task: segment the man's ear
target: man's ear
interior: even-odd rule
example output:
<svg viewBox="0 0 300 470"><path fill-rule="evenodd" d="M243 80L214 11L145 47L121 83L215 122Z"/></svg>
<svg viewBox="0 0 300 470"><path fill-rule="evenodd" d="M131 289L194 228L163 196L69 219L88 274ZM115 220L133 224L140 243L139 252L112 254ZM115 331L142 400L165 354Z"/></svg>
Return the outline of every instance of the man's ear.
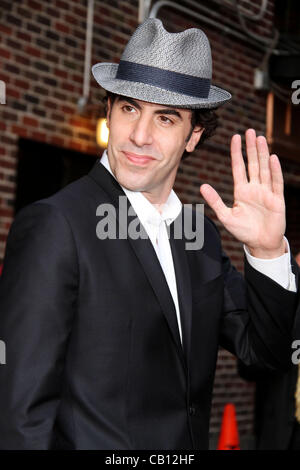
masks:
<svg viewBox="0 0 300 470"><path fill-rule="evenodd" d="M195 126L188 142L185 148L186 151L188 152L192 152L195 148L199 141L201 136L205 129L203 127L199 126Z"/></svg>

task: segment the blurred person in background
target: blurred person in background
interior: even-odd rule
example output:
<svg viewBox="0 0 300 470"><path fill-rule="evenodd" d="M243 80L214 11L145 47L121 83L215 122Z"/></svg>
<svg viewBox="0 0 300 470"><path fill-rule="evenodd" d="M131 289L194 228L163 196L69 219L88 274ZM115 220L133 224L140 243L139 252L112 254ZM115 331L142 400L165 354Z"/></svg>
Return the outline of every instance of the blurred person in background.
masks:
<svg viewBox="0 0 300 470"><path fill-rule="evenodd" d="M257 366L247 366L238 360L238 371L241 377L246 380L255 382L256 388L255 395L254 426L255 448L259 450L300 450L300 324L298 320L295 326L294 337L297 342L292 350L290 368L284 373L276 371L271 372L262 369ZM296 262L300 267L300 251L295 257Z"/></svg>

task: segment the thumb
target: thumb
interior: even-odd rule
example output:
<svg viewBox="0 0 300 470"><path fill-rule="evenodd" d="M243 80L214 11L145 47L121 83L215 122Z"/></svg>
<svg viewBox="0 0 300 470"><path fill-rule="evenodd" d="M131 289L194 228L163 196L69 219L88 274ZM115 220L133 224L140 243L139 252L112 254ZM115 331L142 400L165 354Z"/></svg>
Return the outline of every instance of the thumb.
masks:
<svg viewBox="0 0 300 470"><path fill-rule="evenodd" d="M216 214L219 220L223 223L227 217L230 211L230 209L226 206L217 192L213 187L208 184L203 184L200 188L200 192L202 196L208 204Z"/></svg>

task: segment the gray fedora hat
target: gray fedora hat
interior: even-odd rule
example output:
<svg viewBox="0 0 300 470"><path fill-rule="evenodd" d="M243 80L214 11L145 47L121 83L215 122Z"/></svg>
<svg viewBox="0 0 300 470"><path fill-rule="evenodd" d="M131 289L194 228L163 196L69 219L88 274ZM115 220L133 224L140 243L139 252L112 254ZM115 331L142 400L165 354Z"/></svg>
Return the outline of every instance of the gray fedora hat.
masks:
<svg viewBox="0 0 300 470"><path fill-rule="evenodd" d="M92 73L98 84L108 91L118 94L153 103L168 105L184 108L211 108L219 106L231 98L231 94L224 89L211 85L212 69L212 62L210 45L207 37L203 31L197 28L191 28L179 33L168 33L159 19L147 18L135 31L128 42L121 57L119 64L113 63L97 63L92 68Z"/></svg>

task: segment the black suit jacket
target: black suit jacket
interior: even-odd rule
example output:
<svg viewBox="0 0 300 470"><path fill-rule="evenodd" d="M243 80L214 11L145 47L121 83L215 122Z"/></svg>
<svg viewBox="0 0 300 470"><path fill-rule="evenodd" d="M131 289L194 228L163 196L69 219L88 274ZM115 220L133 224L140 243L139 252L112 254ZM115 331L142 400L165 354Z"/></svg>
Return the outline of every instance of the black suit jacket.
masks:
<svg viewBox="0 0 300 470"><path fill-rule="evenodd" d="M258 450L286 450L290 449L293 433L298 425L295 416L295 395L298 372L298 365L291 365L290 369L284 372L262 370L254 366L246 366L240 362L238 369L241 377L248 381L255 381L256 385L254 430L255 440L255 448Z"/></svg>
<svg viewBox="0 0 300 470"><path fill-rule="evenodd" d="M5 449L208 449L208 433L212 391L219 343L248 364L259 362L270 368L285 368L291 357L291 335L298 295L284 289L246 264L246 282L232 266L227 256L222 252L219 234L211 221L205 218L205 244L200 251L185 251L185 240L170 239L176 275L184 340L181 346L173 301L157 257L149 239L130 239L100 240L96 235L97 216L95 211L100 204L108 203L116 206L116 217L119 222L118 198L125 195L120 186L98 161L89 174L68 186L51 197L28 206L18 214L10 229L0 286L0 338L6 342L6 365L0 366L0 446Z"/></svg>

